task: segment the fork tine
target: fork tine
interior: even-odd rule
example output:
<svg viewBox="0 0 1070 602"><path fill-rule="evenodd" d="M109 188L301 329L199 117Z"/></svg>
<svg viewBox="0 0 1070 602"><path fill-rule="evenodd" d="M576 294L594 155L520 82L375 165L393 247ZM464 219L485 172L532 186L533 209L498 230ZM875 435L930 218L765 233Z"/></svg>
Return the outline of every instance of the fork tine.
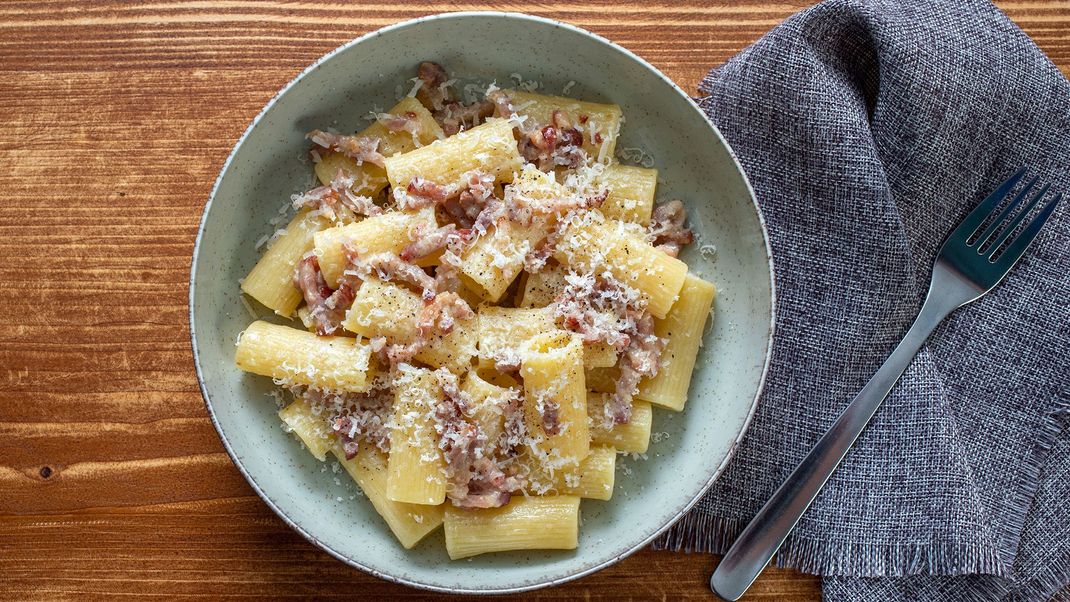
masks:
<svg viewBox="0 0 1070 602"><path fill-rule="evenodd" d="M991 249L991 247L986 247L986 243L996 232L999 227L1020 205L1022 201L1031 190L1038 180L1039 176L1034 176L1015 196L1013 200L1006 206L975 241L978 251L983 247L987 249Z"/></svg>
<svg viewBox="0 0 1070 602"><path fill-rule="evenodd" d="M966 217L954 232L952 236L962 234L962 239L968 239L979 227L1026 172L1027 168L1023 167L1005 181L972 211Z"/></svg>
<svg viewBox="0 0 1070 602"><path fill-rule="evenodd" d="M1052 214L1063 197L1062 193L1055 195L1052 199L1008 246L996 261L1006 270L1010 269L1024 253Z"/></svg>
<svg viewBox="0 0 1070 602"><path fill-rule="evenodd" d="M994 242L986 248L985 254L989 256L1000 248L1000 247L1016 229L1019 225L1032 211L1041 201L1050 188L1051 184L1045 184L1026 206L1026 207L1019 211ZM1016 199L1016 205L1019 204Z"/></svg>

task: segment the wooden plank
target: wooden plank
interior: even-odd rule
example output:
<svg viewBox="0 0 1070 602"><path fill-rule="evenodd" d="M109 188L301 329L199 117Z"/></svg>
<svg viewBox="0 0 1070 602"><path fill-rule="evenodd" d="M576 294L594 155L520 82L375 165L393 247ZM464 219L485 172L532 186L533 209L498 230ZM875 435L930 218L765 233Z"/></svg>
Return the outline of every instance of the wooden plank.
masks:
<svg viewBox="0 0 1070 602"><path fill-rule="evenodd" d="M395 21L443 11L491 8L531 12L584 26L637 52L693 93L700 77L807 3L731 2L580 3L350 2L163 1L139 3L39 0L0 3L0 191L0 307L7 309L0 349L0 592L28 599L137 596L340 598L355 595L412 600L439 598L381 581L339 563L292 532L257 499L228 460L209 422L197 388L188 342L186 284L193 239L206 196L231 146L263 104L308 63L355 36ZM715 560L708 556L645 552L575 583L519 598L527 600L709 599L706 582ZM1016 1L999 4L1067 74L1070 70L1070 2ZM754 587L753 600L814 600L820 596L818 579L791 571L768 570Z"/></svg>

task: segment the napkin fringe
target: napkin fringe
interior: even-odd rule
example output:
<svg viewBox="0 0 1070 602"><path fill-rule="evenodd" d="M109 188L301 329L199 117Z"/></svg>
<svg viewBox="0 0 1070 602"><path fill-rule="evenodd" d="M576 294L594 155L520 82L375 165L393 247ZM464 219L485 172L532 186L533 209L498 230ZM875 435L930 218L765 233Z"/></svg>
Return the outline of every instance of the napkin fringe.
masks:
<svg viewBox="0 0 1070 602"><path fill-rule="evenodd" d="M1004 571L998 551L980 546L943 544L892 544L841 543L824 540L789 537L774 559L775 566L789 568L812 574L831 576L856 576L879 577L923 574L961 575L974 573L997 574ZM746 525L741 521L701 514L688 514L654 544L654 548L687 553L694 552L724 554Z"/></svg>
<svg viewBox="0 0 1070 602"><path fill-rule="evenodd" d="M1070 399L1060 399L1056 402L1054 410L1046 417L1043 434L1038 440L1037 452L1029 465L1029 475L1035 480L1030 491L1029 501L1021 518L1023 526L1026 515L1031 508L1034 494L1043 475L1043 468L1049 460L1051 447L1053 446L1063 427L1061 421L1070 419ZM1015 591L1017 598L1025 600L1046 599L1070 585L1070 554L1061 559L1052 559L1052 563ZM1016 504L1021 500L1015 499Z"/></svg>
<svg viewBox="0 0 1070 602"><path fill-rule="evenodd" d="M1033 452L1022 460L1024 478L1011 496L1007 509L1012 518L1007 529L1001 534L1000 549L987 546L945 543L939 544L890 544L844 543L825 540L789 537L774 559L776 566L818 575L837 576L892 577L914 575L939 575L950 576L976 574L1010 577L1019 539L1051 449L1061 429L1060 416L1070 414L1070 400L1057 400L1055 408L1042 420ZM745 526L743 521L710 515L700 508L686 515L652 544L655 549L689 553L693 552L724 554ZM1053 570L1036 578L1033 584L1038 591L1057 589L1070 580L1070 568L1060 571Z"/></svg>
<svg viewBox="0 0 1070 602"><path fill-rule="evenodd" d="M1009 552L1012 562L1015 555L1027 515L1032 506L1035 495L1040 483L1044 467L1048 461L1051 450L1061 430L1060 417L1070 413L1070 399L1057 398L1052 409L1043 419L1032 453L1022 460L1024 478L1012 495L1009 506L1013 520L1007 523L1008 527L1002 535L1001 548Z"/></svg>

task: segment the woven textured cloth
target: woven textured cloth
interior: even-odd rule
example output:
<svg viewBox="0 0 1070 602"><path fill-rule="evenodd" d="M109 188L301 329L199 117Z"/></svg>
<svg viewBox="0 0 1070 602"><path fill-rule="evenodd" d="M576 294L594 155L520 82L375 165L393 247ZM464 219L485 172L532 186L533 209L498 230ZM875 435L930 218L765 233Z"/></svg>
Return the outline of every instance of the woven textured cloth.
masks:
<svg viewBox="0 0 1070 602"><path fill-rule="evenodd" d="M943 239L982 198L1023 165L1059 190L1070 191L1070 83L1027 37L991 4L978 2L896 2L829 1L794 16L702 80L700 105L729 141L748 174L769 227L776 271L778 325L767 386L749 431L726 471L696 508L657 542L661 548L722 552L884 360L911 323L927 291L932 263ZM1020 264L994 292L952 314L934 333L776 558L777 564L827 576L824 592L828 600L950 600L1049 599L1070 580L1070 436L1061 419L1070 409L1070 202L1064 201Z"/></svg>

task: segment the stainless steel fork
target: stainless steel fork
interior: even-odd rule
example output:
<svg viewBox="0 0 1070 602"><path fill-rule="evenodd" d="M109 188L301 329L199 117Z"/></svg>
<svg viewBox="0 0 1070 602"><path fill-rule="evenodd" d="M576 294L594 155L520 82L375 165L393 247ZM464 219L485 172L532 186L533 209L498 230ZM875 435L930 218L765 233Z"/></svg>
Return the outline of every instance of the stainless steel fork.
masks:
<svg viewBox="0 0 1070 602"><path fill-rule="evenodd" d="M963 221L947 238L935 261L929 291L917 318L900 343L876 373L841 414L833 425L751 521L733 544L711 577L710 584L715 593L728 600L737 600L750 586L793 529L935 327L952 311L980 297L995 287L1019 260L1063 197L1057 194L1045 201L1050 185L1045 185L1033 194L1037 181L1036 176L1020 188L1010 202L1002 204L1026 172L1024 167L1004 182L975 209Z"/></svg>

